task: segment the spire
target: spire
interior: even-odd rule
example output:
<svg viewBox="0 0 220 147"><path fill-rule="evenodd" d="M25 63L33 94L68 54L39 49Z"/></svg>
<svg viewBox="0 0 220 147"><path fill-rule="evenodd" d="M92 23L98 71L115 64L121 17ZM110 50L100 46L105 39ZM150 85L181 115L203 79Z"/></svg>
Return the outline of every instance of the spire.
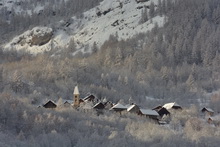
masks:
<svg viewBox="0 0 220 147"><path fill-rule="evenodd" d="M78 86L75 86L74 91L75 92L72 94L77 95L79 94Z"/></svg>
<svg viewBox="0 0 220 147"><path fill-rule="evenodd" d="M78 86L75 86L73 95L74 105L75 107L79 107L80 106L80 102L79 93Z"/></svg>

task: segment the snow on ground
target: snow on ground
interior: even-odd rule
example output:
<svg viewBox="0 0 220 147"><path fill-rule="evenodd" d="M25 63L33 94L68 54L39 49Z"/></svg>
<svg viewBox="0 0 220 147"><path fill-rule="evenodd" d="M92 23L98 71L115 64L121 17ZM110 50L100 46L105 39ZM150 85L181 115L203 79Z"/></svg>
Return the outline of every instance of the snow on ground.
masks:
<svg viewBox="0 0 220 147"><path fill-rule="evenodd" d="M25 3L29 3L31 2L28 0L0 0L0 10L4 8L4 10L8 11L9 12L13 10L15 13L19 14L23 14L28 13L26 14L32 15L32 12L38 13L43 10L44 10L44 7L50 3L44 3L43 7L39 2L37 5L32 5L30 4L30 7L23 6L27 4Z"/></svg>
<svg viewBox="0 0 220 147"><path fill-rule="evenodd" d="M14 38L11 42L6 45L5 44L5 49L11 50L9 49L14 49L19 51L20 50L24 50L32 54L36 54L51 50L50 49L49 44L51 44L51 42L50 40L47 44L41 45L34 45L33 43L34 37L42 37L46 35L44 34L48 34L52 33L53 30L51 28L45 27L36 27L31 30L29 30L25 32L17 37Z"/></svg>
<svg viewBox="0 0 220 147"><path fill-rule="evenodd" d="M164 17L156 16L156 17L152 19L152 24L150 20L142 24L139 24L140 18L141 20L141 15L142 9L137 9L137 7L144 6L149 6L151 2L151 1L156 3L157 5L157 0L153 0L146 2L142 3L138 3L134 0L126 0L122 1L122 9L120 6L120 2L117 0L108 1L110 0L104 0L99 6L88 11L84 13L83 24L84 24L83 29L82 29L73 36L74 40L78 43L78 47L82 49L85 44L88 44L90 47L95 41L98 46L100 46L108 39L110 35L118 35L119 39L120 40L124 39L125 40L133 37L137 34L140 33L144 33L152 29L155 25L156 22L160 28L161 27L162 27L164 23ZM101 16L97 16L97 12L103 12L108 11L110 10L111 11L106 14L102 14Z"/></svg>
<svg viewBox="0 0 220 147"><path fill-rule="evenodd" d="M24 49L32 54L36 54L50 50L52 46L59 47L67 47L70 40L74 39L78 50L84 53L91 51L85 48L91 47L95 41L99 48L106 40L108 40L110 35L117 35L119 40L125 40L133 37L139 33L145 33L155 27L156 22L160 28L164 23L164 17L158 16L154 17L153 19L146 22L142 24L138 24L141 18L142 9L144 9L139 7L145 7L149 6L152 1L157 5L158 0L150 0L146 2L142 2L138 3L134 0L103 0L99 6L95 7L84 13L82 18L76 18L75 16L71 18L71 22L68 26L64 25L66 23L61 21L60 26L55 30L53 30L53 39L46 44L41 46L28 46L27 43L25 47L18 44L17 45L14 41L17 37L11 42L4 47L7 48L13 48L19 50ZM44 8L39 6L40 7L36 7L35 11L39 11ZM100 11L101 15L97 15ZM23 36L26 34L24 32Z"/></svg>
<svg viewBox="0 0 220 147"><path fill-rule="evenodd" d="M2 8L6 8L8 12L9 11L12 11L12 9L17 13L22 11L20 5L26 1L24 0L0 0L0 11Z"/></svg>

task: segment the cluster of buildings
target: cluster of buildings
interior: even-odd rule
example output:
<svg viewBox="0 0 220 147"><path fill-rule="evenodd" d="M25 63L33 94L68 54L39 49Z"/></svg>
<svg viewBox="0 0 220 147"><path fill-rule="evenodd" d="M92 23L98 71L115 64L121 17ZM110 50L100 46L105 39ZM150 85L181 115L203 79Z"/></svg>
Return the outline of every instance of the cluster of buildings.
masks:
<svg viewBox="0 0 220 147"><path fill-rule="evenodd" d="M73 98L73 100L63 100L56 103L50 100L46 102L46 103L42 105L45 108L52 108L63 107L78 108L86 110L90 110L93 109L97 111L99 113L104 111L102 110L106 110L118 112L119 114L124 113L131 113L146 117L155 122L160 124L164 124L168 123L162 118L170 117L171 112L177 111L181 111L182 107L176 103L175 102L169 103L163 105L160 105L152 109L144 109L135 104L132 104L124 105L120 103L114 104L112 102L105 100L107 99L100 101L102 100L97 99L93 94L89 95L84 98L80 98L80 95L79 90L77 85L74 89ZM211 108L207 108L205 107L200 111L209 117L207 119L209 123L213 123L214 121L214 112Z"/></svg>

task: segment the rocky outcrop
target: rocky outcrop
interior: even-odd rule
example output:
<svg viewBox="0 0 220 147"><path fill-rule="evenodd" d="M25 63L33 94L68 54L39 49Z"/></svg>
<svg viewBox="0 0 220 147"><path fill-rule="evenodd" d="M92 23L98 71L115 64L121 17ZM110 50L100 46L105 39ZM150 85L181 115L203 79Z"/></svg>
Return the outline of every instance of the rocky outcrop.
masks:
<svg viewBox="0 0 220 147"><path fill-rule="evenodd" d="M17 38L16 38L12 41L12 45L19 45L23 46L27 44L30 46L36 45L37 46L41 46L49 42L51 39L53 35L53 32L51 28L43 27L36 27L31 30L27 31L23 34L21 35Z"/></svg>
<svg viewBox="0 0 220 147"><path fill-rule="evenodd" d="M36 45L40 46L45 44L49 42L51 40L53 33L52 34L52 29L47 29L47 31L39 29L33 31L35 31L33 34L32 38L30 42L30 45Z"/></svg>

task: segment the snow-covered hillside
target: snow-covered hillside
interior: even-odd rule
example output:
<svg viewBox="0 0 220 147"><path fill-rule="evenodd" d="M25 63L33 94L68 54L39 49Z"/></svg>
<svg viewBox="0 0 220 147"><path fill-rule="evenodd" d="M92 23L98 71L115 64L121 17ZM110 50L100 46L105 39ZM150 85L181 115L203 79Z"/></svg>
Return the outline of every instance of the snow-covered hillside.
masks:
<svg viewBox="0 0 220 147"><path fill-rule="evenodd" d="M6 12L11 13L11 11L13 11L18 14L27 14L31 15L33 13L39 13L44 10L45 7L49 5L48 1L32 0L0 0L0 10L4 11L4 13ZM59 3L58 2L60 1L55 2L58 3L57 5L59 5ZM64 0L67 1L69 0Z"/></svg>
<svg viewBox="0 0 220 147"><path fill-rule="evenodd" d="M18 13L22 14L20 13L26 13L30 15L31 15L32 11L33 12L37 13L44 9L44 6L43 6L39 4L38 4L32 9L31 7L29 8L26 7L27 3L31 3L30 2L29 0L0 0L0 10L5 9L2 11L5 11L9 13L11 13L11 11L13 11L18 14Z"/></svg>
<svg viewBox="0 0 220 147"><path fill-rule="evenodd" d="M19 40L18 37L12 40L9 44L5 45L6 50L11 48L19 50L24 49L32 54L36 54L48 50L55 46L60 47L68 47L70 40L74 39L75 40L78 51L86 52L90 51L85 49L92 46L95 42L99 47L108 39L110 35L117 35L120 40L123 39L125 40L133 37L139 33L144 33L152 29L155 25L157 23L159 27L162 27L164 23L164 17L158 16L154 17L152 20L148 20L147 22L140 24L141 15L144 8L149 8L150 3L153 2L156 6L159 0L150 0L145 2L141 2L137 3L136 0L104 0L96 7L87 11L83 14L82 18L72 17L69 22L60 21L56 27L53 31L53 35L52 39L45 44L40 46L36 45L22 44L22 45L14 40ZM26 32L20 36L25 36Z"/></svg>

